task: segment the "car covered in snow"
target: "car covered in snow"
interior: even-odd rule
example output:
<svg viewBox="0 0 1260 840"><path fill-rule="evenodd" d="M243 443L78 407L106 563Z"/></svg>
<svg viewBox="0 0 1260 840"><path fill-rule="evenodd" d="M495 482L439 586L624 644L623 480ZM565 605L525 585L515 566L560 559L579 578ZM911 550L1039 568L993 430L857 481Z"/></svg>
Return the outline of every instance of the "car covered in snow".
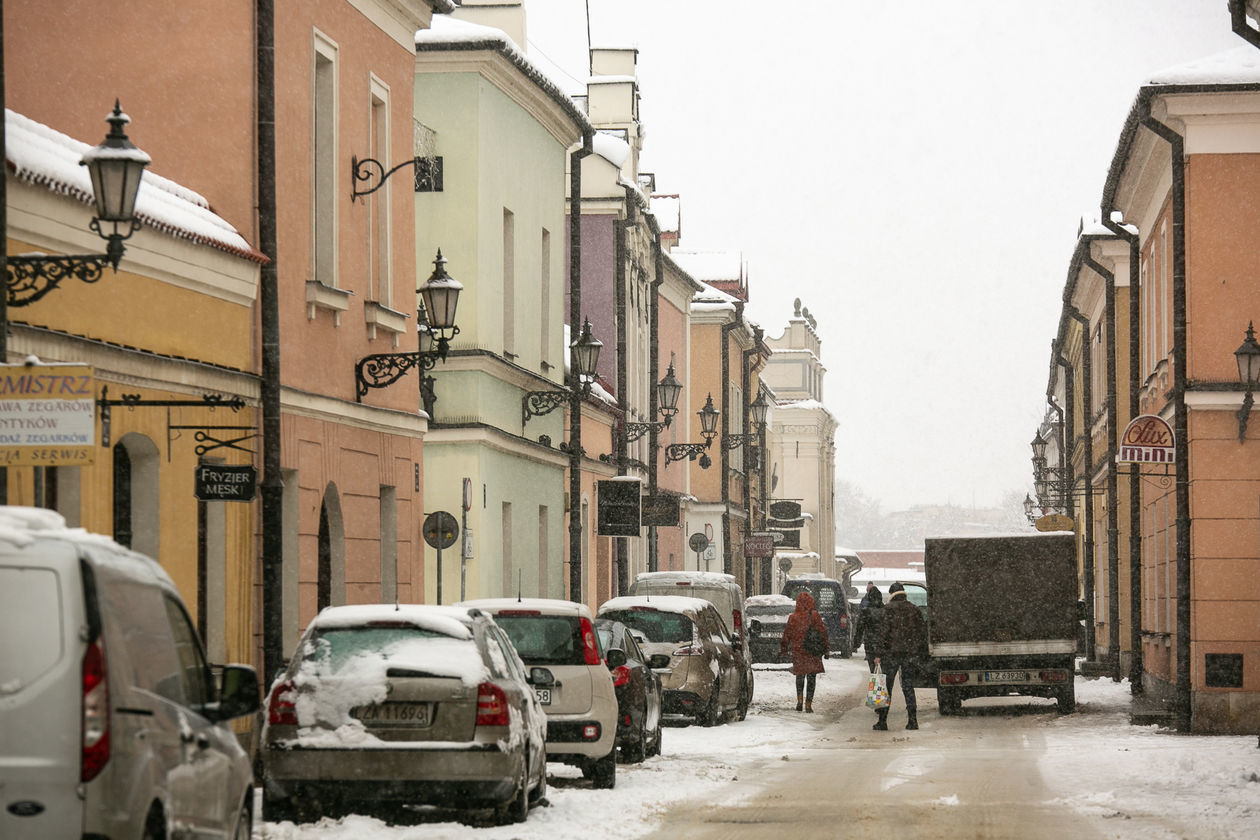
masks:
<svg viewBox="0 0 1260 840"><path fill-rule="evenodd" d="M598 617L593 624L612 674L618 703L617 744L625 763L638 763L661 752L662 732L662 690L660 676L652 669L668 667L669 657L662 654L649 655L642 651L635 632L620 622Z"/></svg>
<svg viewBox="0 0 1260 840"><path fill-rule="evenodd" d="M749 652L754 663L778 663L790 661L789 657L781 654L781 640L788 618L795 609L795 602L789 597L780 594L752 595L745 602L745 608L749 639Z"/></svg>
<svg viewBox="0 0 1260 840"><path fill-rule="evenodd" d="M325 608L312 620L288 666L269 691L262 743L264 817L270 821L301 820L348 813L369 814L405 805L431 805L481 810L492 809L500 822L519 822L546 793L545 717L532 685L554 681L546 667L526 668L505 634L487 614L477 609L428 605L358 605Z"/></svg>
<svg viewBox="0 0 1260 840"><path fill-rule="evenodd" d="M539 598L505 598L464 601L461 605L487 611L506 634L527 666L544 666L553 677L551 682L534 681L534 688L547 718L546 735L546 759L575 766L598 788L614 788L616 776L618 702L610 667L593 626L594 618L586 605L564 600Z"/></svg>
<svg viewBox="0 0 1260 840"><path fill-rule="evenodd" d="M646 642L640 647L647 656L668 654L669 666L658 670L662 681L664 710L667 715L683 716L708 727L739 716L742 703L740 663L723 620L712 603L704 599L678 595L642 595L613 598L601 605L597 616L620 622L645 634Z"/></svg>

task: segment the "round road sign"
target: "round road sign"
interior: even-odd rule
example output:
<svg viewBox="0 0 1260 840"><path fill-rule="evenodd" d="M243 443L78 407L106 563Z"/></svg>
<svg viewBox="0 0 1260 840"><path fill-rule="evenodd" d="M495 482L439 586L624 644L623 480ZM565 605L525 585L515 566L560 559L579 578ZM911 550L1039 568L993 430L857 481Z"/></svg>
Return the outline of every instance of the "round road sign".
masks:
<svg viewBox="0 0 1260 840"><path fill-rule="evenodd" d="M704 533L697 532L692 534L689 539L689 545L693 551L698 553L703 551L709 546L709 540Z"/></svg>
<svg viewBox="0 0 1260 840"><path fill-rule="evenodd" d="M459 524L453 515L445 511L438 511L428 515L423 524L423 538L428 545L436 549L444 549L453 545L459 533Z"/></svg>

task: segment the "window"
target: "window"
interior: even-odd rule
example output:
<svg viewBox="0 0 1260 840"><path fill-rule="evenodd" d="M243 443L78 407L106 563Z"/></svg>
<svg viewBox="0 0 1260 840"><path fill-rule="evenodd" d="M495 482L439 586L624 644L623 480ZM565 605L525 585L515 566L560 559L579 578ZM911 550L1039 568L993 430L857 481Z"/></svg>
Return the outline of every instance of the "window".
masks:
<svg viewBox="0 0 1260 840"><path fill-rule="evenodd" d="M551 307L552 303L551 252L551 236L549 230L543 229L541 233L540 254L540 281L541 315L539 333L540 346L539 351L540 367L544 370L552 364L550 356L551 344Z"/></svg>
<svg viewBox="0 0 1260 840"><path fill-rule="evenodd" d="M312 255L313 261L312 280L328 287L337 287L336 256L336 171L337 97L337 46L317 32L314 41L312 107L313 118L312 135Z"/></svg>
<svg viewBox="0 0 1260 840"><path fill-rule="evenodd" d="M537 587L537 595L545 597L548 592L548 579L547 570L550 551L548 521L549 507L541 504L538 509L538 561L537 572L538 576Z"/></svg>
<svg viewBox="0 0 1260 840"><path fill-rule="evenodd" d="M390 186L387 180L378 190L368 197L369 237L369 296L384 306L391 307L392 295L390 219ZM389 140L390 127L389 114L389 87L373 76L370 81L369 157L379 161L387 169L391 166L392 158Z"/></svg>
<svg viewBox="0 0 1260 840"><path fill-rule="evenodd" d="M515 299L514 214L504 207L503 214L503 250L502 254L503 268L503 309L502 313L503 343L505 355L512 358L515 354L514 307Z"/></svg>
<svg viewBox="0 0 1260 840"><path fill-rule="evenodd" d="M212 699L206 665L196 636L182 607L174 600L168 597L164 599L178 665L183 694L187 705L192 708L199 708Z"/></svg>
<svg viewBox="0 0 1260 840"><path fill-rule="evenodd" d="M379 494L381 602L387 603L397 600L397 492L395 487L381 486Z"/></svg>
<svg viewBox="0 0 1260 840"><path fill-rule="evenodd" d="M502 575L502 592L506 594L515 591L512 578L513 564L512 502L502 502L501 535Z"/></svg>

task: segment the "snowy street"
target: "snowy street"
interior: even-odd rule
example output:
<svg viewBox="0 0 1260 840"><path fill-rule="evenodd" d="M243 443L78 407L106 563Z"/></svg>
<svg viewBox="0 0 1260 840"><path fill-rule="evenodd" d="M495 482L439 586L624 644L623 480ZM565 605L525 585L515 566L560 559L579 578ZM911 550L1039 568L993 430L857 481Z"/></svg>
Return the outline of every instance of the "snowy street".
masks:
<svg viewBox="0 0 1260 840"><path fill-rule="evenodd" d="M1061 718L1051 702L1016 698L968 701L959 717L941 718L935 710L935 691L919 689L920 731L907 733L899 686L895 691L889 732L871 732L874 715L863 705L867 665L858 658L827 661L828 673L819 679L814 715L794 712L794 682L786 669L758 667L754 704L746 721L713 728L673 726L664 732L663 755L639 765L619 765L615 790L594 791L575 769L549 764L549 806L532 809L526 824L478 828L437 813L418 814L402 826L357 816L299 826L288 823L256 824L254 837L274 840L431 840L472 837L486 840L673 837L762 838L787 829L796 837L888 837L891 831L915 837L1037 838L1253 838L1260 832L1260 755L1255 736L1217 737L1176 735L1128 724L1129 684L1077 678L1077 712Z"/></svg>

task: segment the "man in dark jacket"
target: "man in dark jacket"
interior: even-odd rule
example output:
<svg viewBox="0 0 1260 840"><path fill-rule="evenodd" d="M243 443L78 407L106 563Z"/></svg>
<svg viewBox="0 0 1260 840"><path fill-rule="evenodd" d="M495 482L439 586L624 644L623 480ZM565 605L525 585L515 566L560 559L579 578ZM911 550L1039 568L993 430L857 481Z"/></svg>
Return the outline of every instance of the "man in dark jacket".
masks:
<svg viewBox="0 0 1260 840"><path fill-rule="evenodd" d="M864 652L870 671L873 672L875 667L875 659L879 652L878 646L882 629L883 596L878 588L872 587L863 600L863 606L857 619L853 644L854 649L864 645Z"/></svg>
<svg viewBox="0 0 1260 840"><path fill-rule="evenodd" d="M919 652L926 644L926 625L917 607L909 602L904 587L899 581L890 586L888 605L883 609L882 630L875 665L881 665L887 677L887 686L890 692L899 673L908 716L906 729L917 730L917 705L914 688L915 672L915 659ZM878 720L872 729L887 730L888 708L877 710Z"/></svg>

